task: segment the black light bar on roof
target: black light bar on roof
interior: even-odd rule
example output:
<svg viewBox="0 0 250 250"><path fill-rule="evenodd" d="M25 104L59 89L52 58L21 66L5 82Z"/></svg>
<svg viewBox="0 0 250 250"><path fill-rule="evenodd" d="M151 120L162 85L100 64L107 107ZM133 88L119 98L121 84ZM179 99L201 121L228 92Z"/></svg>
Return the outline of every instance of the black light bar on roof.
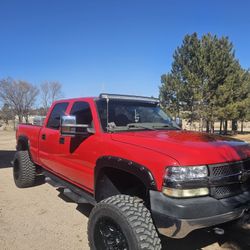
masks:
<svg viewBox="0 0 250 250"><path fill-rule="evenodd" d="M159 99L151 97L136 96L132 95L127 95L113 94L101 93L99 96L99 98L110 99L128 100L140 101L147 102L159 103Z"/></svg>

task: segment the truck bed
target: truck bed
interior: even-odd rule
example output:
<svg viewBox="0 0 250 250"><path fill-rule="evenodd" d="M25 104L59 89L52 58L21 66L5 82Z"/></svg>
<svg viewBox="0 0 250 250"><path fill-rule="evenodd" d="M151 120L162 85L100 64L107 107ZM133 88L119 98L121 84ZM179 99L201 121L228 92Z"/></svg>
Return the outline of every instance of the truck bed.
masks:
<svg viewBox="0 0 250 250"><path fill-rule="evenodd" d="M16 138L29 138L29 147L32 158L32 159L36 164L38 161L39 137L42 126L27 124L19 124L17 130Z"/></svg>

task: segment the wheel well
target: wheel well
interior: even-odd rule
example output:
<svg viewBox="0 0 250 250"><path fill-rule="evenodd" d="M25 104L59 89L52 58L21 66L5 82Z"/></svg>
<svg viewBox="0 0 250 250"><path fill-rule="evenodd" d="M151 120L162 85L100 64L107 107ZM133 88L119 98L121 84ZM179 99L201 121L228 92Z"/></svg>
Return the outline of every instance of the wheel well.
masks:
<svg viewBox="0 0 250 250"><path fill-rule="evenodd" d="M29 149L28 140L26 137L21 137L18 139L17 146L17 150L20 151L24 151Z"/></svg>
<svg viewBox="0 0 250 250"><path fill-rule="evenodd" d="M127 172L117 169L110 167L106 167L102 168L99 174L96 182L95 195L97 202L114 195L121 194L125 194L133 196L136 196L142 199L147 203L148 203L148 189L144 183L136 176Z"/></svg>

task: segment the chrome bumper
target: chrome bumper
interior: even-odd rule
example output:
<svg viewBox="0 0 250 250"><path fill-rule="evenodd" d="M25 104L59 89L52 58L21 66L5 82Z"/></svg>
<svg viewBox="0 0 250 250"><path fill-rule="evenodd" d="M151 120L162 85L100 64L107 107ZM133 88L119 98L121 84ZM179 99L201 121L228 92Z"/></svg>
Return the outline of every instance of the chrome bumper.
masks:
<svg viewBox="0 0 250 250"><path fill-rule="evenodd" d="M191 232L197 229L200 229L213 226L220 224L240 218L244 213L244 211L239 211L235 212L230 212L226 214L210 217L198 219L186 219L188 220L182 219L175 222L177 223L170 227L166 228L158 228L158 230L161 234L171 238L183 238L189 234Z"/></svg>

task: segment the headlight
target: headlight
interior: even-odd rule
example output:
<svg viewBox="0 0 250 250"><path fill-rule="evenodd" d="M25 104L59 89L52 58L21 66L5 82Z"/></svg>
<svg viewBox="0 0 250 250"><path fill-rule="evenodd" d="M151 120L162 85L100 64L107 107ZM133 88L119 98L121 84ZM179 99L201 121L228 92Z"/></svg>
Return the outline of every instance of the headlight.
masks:
<svg viewBox="0 0 250 250"><path fill-rule="evenodd" d="M167 168L166 173L166 177L169 178L173 181L180 181L191 180L199 178L203 178L208 176L208 173L207 166L194 166L190 167L171 167Z"/></svg>
<svg viewBox="0 0 250 250"><path fill-rule="evenodd" d="M207 186L207 182L208 172L207 166L199 166L177 167L167 167L163 185L163 193L169 196L181 198L182 197L187 197L204 196L209 194L209 189L205 186Z"/></svg>

